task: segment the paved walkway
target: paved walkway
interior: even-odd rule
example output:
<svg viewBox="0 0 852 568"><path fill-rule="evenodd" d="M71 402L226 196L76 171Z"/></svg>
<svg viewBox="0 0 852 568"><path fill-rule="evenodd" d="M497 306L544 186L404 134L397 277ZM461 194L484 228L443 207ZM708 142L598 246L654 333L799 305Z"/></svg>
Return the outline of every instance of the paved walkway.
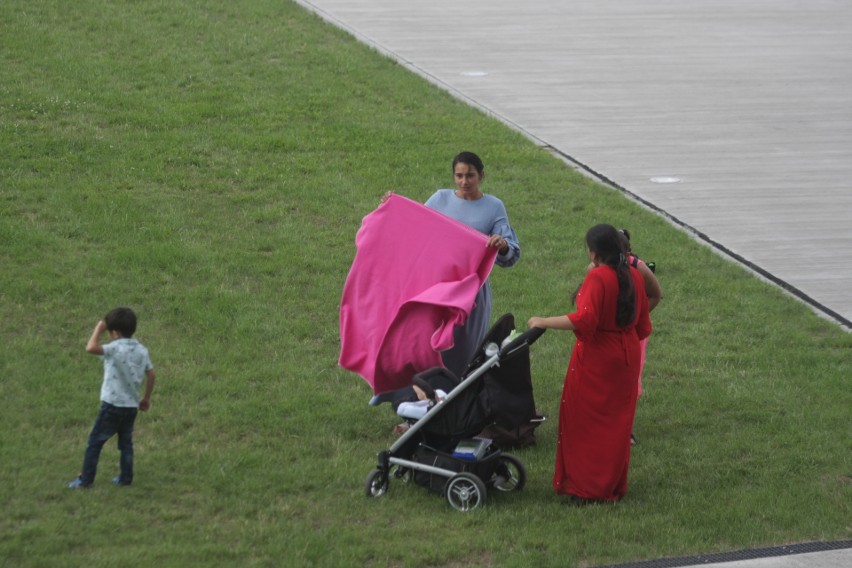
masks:
<svg viewBox="0 0 852 568"><path fill-rule="evenodd" d="M758 549L679 558L668 558L610 566L601 568L675 568L695 566L714 568L847 568L852 565L852 540L833 542L813 542Z"/></svg>
<svg viewBox="0 0 852 568"><path fill-rule="evenodd" d="M507 123L580 167L619 187L686 230L784 288L842 326L852 327L852 75L852 3L838 0L654 0L581 2L574 0L431 0L427 3L394 0L296 0L301 4L460 98Z"/></svg>
<svg viewBox="0 0 852 568"><path fill-rule="evenodd" d="M712 568L849 568L852 564L852 548L799 554L784 556L777 556L709 564L699 564L702 566Z"/></svg>

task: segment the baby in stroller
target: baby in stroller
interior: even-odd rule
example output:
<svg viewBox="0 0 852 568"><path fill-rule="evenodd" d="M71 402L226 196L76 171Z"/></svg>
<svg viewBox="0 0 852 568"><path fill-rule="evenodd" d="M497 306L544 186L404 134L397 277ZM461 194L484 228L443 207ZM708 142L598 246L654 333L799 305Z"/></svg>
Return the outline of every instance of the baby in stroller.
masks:
<svg viewBox="0 0 852 568"><path fill-rule="evenodd" d="M478 506L483 500L488 486L501 492L522 489L526 473L519 459L501 451L504 445L485 434L488 428L499 427L508 432L528 424L531 431L543 420L535 411L529 365L529 346L540 334L540 330L531 330L515 339L504 340L513 335L514 318L508 313L493 327L478 354L460 379L447 369L438 366L413 376L411 385L382 400L392 402L398 414L404 417L408 427L390 448L379 453L377 467L368 477L366 488L367 496L384 495L391 477L405 479L412 477L417 484L442 492L453 507L465 510Z"/></svg>
<svg viewBox="0 0 852 568"><path fill-rule="evenodd" d="M468 418L479 418L470 414L481 415L484 407L491 420L484 421L479 436L490 438L504 450L535 445L535 430L545 418L536 411L530 374L528 349L521 349L486 373L475 397L482 405L469 400L461 414ZM413 423L421 418L461 382L449 370L437 367L418 374L413 377L411 386L396 391L389 397L394 409L405 421L395 426L394 431L398 435L406 432ZM519 335L514 332L514 318L510 313L500 317L490 330L482 344L475 359L468 364L465 376L483 365L496 345L504 345ZM468 421L458 417L460 412L455 412L456 420L462 419L472 427L475 420Z"/></svg>
<svg viewBox="0 0 852 568"><path fill-rule="evenodd" d="M404 400L396 404L396 411L399 416L409 421L415 421L420 419L427 413L429 409L448 396L446 392L440 389L434 389L417 376L417 380L412 388L416 400Z"/></svg>

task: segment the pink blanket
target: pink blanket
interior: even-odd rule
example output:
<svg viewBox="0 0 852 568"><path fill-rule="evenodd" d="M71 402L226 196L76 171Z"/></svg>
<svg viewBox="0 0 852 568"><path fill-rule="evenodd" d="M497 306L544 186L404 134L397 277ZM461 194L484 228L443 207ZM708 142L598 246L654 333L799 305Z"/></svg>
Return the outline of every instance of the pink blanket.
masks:
<svg viewBox="0 0 852 568"><path fill-rule="evenodd" d="M410 385L413 374L441 364L440 352L453 346L453 328L466 320L472 308L476 294L488 277L496 256L496 249L486 248L487 237L466 225L402 196L392 196L364 219L356 237L357 252L344 287L340 308L341 366L362 376L372 387L376 395Z"/></svg>

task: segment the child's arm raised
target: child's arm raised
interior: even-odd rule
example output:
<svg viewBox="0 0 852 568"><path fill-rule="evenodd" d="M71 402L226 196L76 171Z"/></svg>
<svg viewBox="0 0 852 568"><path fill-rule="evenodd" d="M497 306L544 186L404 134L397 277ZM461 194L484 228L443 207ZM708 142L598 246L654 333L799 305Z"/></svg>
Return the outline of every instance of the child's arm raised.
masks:
<svg viewBox="0 0 852 568"><path fill-rule="evenodd" d="M102 346L99 342L99 338L107 329L105 320L100 320L96 326L89 339L86 348L87 352L94 355L103 355L104 351Z"/></svg>

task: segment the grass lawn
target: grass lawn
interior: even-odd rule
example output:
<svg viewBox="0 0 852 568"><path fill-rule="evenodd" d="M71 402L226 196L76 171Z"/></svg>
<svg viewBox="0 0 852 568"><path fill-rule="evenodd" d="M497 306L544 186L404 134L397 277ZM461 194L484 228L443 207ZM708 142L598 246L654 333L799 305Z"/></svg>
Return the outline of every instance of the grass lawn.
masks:
<svg viewBox="0 0 852 568"><path fill-rule="evenodd" d="M0 473L0 557L7 566L586 566L852 536L852 336L616 192L582 177L524 137L459 102L286 0L221 3L182 0L59 2L0 2ZM366 405L372 391L362 379L338 367L338 306L361 220L388 189L423 202L436 188L451 185L450 160L462 148L479 152L489 173L482 189L504 199L524 253L516 267L492 273L496 316L511 311L518 319L564 312L586 264L582 234L598 221L630 228L637 253L656 262L666 297L654 314L628 497L615 506L574 509L563 506L551 488L558 404L572 336L549 331L532 349L532 369L539 409L551 419L539 429L537 446L517 452L529 471L525 490L491 498L485 508L462 515L422 488L392 483L388 496L368 500L362 487L379 451L393 443L394 413ZM137 338L149 347L159 378L150 413L140 414L136 430L136 482L128 489L111 485L119 455L112 443L103 452L97 484L87 492L64 487L80 469L87 434L97 411L102 364L83 350L95 322L116 305L131 305L140 317Z"/></svg>

